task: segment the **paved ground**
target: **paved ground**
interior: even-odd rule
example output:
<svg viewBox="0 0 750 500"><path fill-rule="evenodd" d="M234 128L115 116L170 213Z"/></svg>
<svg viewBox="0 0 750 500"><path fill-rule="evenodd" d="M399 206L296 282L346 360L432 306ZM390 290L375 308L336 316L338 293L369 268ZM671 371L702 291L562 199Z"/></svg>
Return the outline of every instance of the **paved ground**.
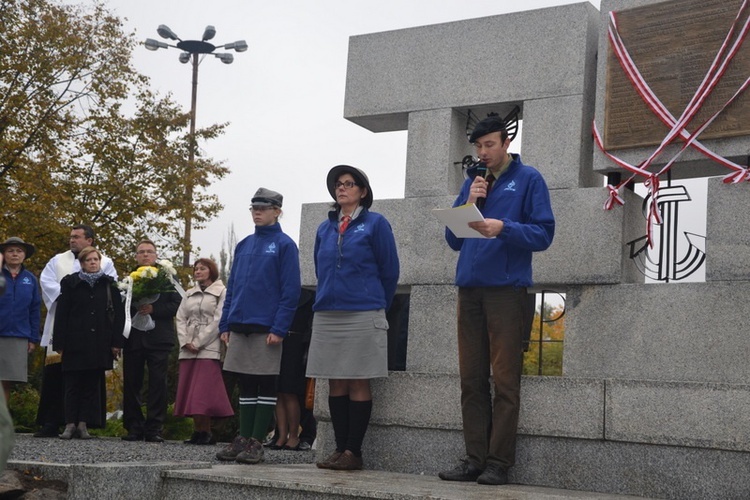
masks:
<svg viewBox="0 0 750 500"><path fill-rule="evenodd" d="M58 438L35 438L30 434L17 434L14 448L9 459L16 461L32 461L67 464L75 463L79 464L117 462L149 462L182 461L221 463L215 457L216 452L223 448L224 444L202 446L185 444L177 441L167 441L163 443L129 442L116 438L95 438L91 440L62 440ZM293 451L265 450L265 463L274 464L283 463L288 464L314 462L313 451Z"/></svg>

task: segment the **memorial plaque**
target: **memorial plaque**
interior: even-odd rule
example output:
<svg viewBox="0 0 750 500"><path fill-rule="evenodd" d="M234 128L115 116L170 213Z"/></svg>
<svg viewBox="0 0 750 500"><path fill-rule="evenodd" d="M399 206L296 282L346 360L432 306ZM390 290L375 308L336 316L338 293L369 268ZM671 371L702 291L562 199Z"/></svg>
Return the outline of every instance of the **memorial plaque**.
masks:
<svg viewBox="0 0 750 500"><path fill-rule="evenodd" d="M675 118L679 118L706 75L738 13L743 0L673 0L665 2L616 12L620 35L635 64L654 93ZM658 145L668 133L668 127L656 117L635 90L608 42L608 53L603 140L605 148L609 150ZM703 106L687 127L688 131L696 130L728 101L750 74L750 37L748 37L730 64L725 74ZM750 135L750 93L746 92L720 114L712 124L699 136L698 140ZM744 13L735 31L733 42L749 14Z"/></svg>

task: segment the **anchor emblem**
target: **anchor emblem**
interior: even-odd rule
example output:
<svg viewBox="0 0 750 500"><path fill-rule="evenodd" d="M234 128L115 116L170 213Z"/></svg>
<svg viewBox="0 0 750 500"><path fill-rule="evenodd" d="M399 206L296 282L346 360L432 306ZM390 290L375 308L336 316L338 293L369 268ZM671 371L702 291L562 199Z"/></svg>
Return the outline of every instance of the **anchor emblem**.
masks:
<svg viewBox="0 0 750 500"><path fill-rule="evenodd" d="M649 279L666 282L683 280L691 275L701 267L705 260L705 236L683 231L682 234L688 245L683 254L679 254L678 225L679 203L693 201L684 185L666 186L658 191L657 204L662 215L663 223L658 226L659 238L659 257L656 261L648 254L648 236L643 236L626 244L630 247L630 256L641 273ZM643 206L644 217L648 217L648 210L651 193L644 199Z"/></svg>

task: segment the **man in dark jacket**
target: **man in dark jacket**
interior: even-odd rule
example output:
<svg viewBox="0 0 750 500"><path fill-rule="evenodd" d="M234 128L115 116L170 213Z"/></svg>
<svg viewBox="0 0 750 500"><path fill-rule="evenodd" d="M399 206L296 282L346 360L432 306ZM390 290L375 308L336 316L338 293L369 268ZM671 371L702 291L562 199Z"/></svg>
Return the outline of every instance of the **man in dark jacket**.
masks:
<svg viewBox="0 0 750 500"><path fill-rule="evenodd" d="M142 305L137 309L131 306L131 314L141 313L150 315L156 326L146 331L132 328L124 346L123 357L123 369L124 385L123 394L124 426L129 433L121 439L129 441L163 442L162 431L167 412L167 379L168 359L176 337L174 325L174 318L181 302L181 296L175 291L159 294L159 298L153 303ZM157 266L157 247L151 240L143 240L137 244L135 257L138 266ZM147 413L145 419L141 409L141 398L144 376L144 371L147 367L149 375L148 382Z"/></svg>

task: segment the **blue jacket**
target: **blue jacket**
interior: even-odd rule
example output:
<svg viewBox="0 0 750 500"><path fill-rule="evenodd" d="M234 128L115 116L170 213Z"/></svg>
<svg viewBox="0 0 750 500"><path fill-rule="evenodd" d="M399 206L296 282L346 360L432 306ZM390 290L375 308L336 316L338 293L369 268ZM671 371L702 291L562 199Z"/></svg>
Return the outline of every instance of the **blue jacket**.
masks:
<svg viewBox="0 0 750 500"><path fill-rule="evenodd" d="M17 337L24 338L33 343L40 343L40 317L41 297L37 279L32 273L23 267L14 281L10 273L3 265L2 270L6 280L6 292L0 298L0 336L7 337Z"/></svg>
<svg viewBox="0 0 750 500"><path fill-rule="evenodd" d="M460 252L457 267L455 284L462 287L489 287L510 286L527 287L532 285L532 252L546 250L551 244L554 236L555 222L551 207L548 188L541 174L534 168L523 164L519 155L513 154L513 161L506 171L495 182L487 198L482 212L485 218L501 219L505 225L499 236L493 239L473 238L458 238L447 228L445 234L446 240L451 248ZM468 198L470 186L476 174L475 170L469 169L469 178L465 181L453 207L465 204Z"/></svg>
<svg viewBox="0 0 750 500"><path fill-rule="evenodd" d="M231 324L267 326L270 332L282 337L288 333L296 310L301 288L299 257L297 245L289 236L283 233L279 223L268 226L256 226L255 233L241 240L235 248L234 259L227 287L225 300L219 327L220 332L229 332Z"/></svg>
<svg viewBox="0 0 750 500"><path fill-rule="evenodd" d="M338 226L338 212L329 211L328 219L319 226L316 237L314 252L315 265L318 284L315 303L313 307L314 311L363 311L389 308L395 294L399 276L399 263L394 236L390 224L382 215L363 209L358 217L352 220L339 242Z"/></svg>

